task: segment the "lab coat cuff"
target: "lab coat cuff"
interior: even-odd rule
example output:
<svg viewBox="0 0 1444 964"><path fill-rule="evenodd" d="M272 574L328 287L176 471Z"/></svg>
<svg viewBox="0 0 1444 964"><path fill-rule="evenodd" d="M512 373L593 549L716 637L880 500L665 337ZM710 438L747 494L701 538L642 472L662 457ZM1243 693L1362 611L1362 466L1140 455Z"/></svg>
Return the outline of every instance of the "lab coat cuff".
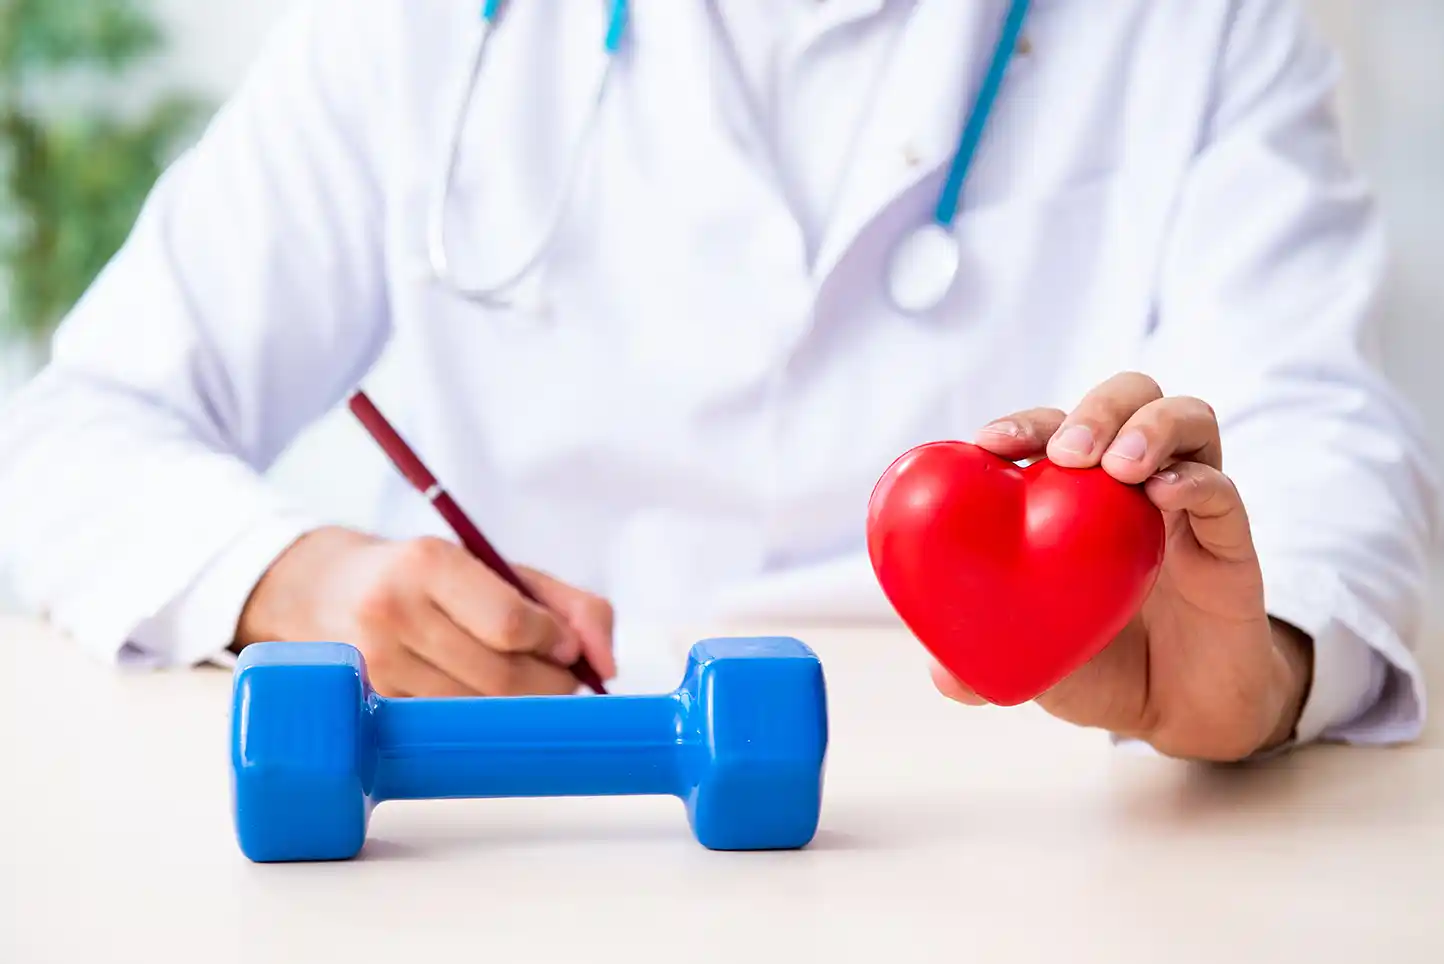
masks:
<svg viewBox="0 0 1444 964"><path fill-rule="evenodd" d="M1366 607L1332 572L1312 567L1283 571L1281 567L1265 571L1265 607L1270 616L1294 626L1312 638L1313 666L1311 685L1292 738L1282 745L1251 756L1249 762L1263 761L1320 740L1370 746L1413 741L1421 734L1426 713L1426 694L1421 669L1416 659L1389 624ZM1121 750L1155 756L1148 743L1114 734L1110 739Z"/></svg>
<svg viewBox="0 0 1444 964"><path fill-rule="evenodd" d="M303 514L281 511L246 528L233 541L207 563L199 575L161 611L134 630L119 656L121 662L135 668L190 667L206 663L232 668L236 659L230 649L240 617L256 584L275 560L303 535L320 524Z"/></svg>
<svg viewBox="0 0 1444 964"><path fill-rule="evenodd" d="M1402 641L1395 630L1330 570L1317 567L1286 569L1280 565L1274 573L1265 567L1266 608L1271 616L1297 627L1313 640L1313 678L1291 745L1301 745L1321 740L1373 746L1413 741L1421 734L1427 708L1425 684L1417 658Z"/></svg>

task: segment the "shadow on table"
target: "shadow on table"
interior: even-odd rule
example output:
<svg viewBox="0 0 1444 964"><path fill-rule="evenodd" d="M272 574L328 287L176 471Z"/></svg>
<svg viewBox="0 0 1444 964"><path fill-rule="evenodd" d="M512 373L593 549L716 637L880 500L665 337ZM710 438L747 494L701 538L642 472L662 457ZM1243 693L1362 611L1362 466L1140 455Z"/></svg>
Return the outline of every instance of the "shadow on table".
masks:
<svg viewBox="0 0 1444 964"><path fill-rule="evenodd" d="M664 845L692 839L684 820L672 826L642 819L634 823L610 821L592 826L582 821L560 821L552 825L470 821L458 819L441 826L416 831L369 835L358 861L426 860L468 851L494 851L538 847L568 847L603 843L633 847L645 845Z"/></svg>
<svg viewBox="0 0 1444 964"><path fill-rule="evenodd" d="M1438 787L1444 752L1430 747L1362 748L1320 746L1248 765L1216 766L1155 758L1119 759L1095 782L1076 788L1027 783L936 792L878 793L826 801L819 831L807 851L823 854L929 849L941 844L1020 841L1037 846L1121 833L1145 837L1186 835L1200 839L1246 831L1281 837L1319 827L1393 830L1437 824ZM370 861L427 860L460 852L499 852L517 849L624 846L630 851L695 845L680 805L664 800L613 801L600 811L578 798L575 815L553 806L545 819L494 801L455 801L428 820L393 825L377 820L360 859Z"/></svg>
<svg viewBox="0 0 1444 964"><path fill-rule="evenodd" d="M1282 831L1301 822L1357 826L1372 824L1397 828L1413 823L1437 821L1438 789L1444 752L1427 746L1379 747L1318 746L1271 760L1236 766L1210 766L1171 762L1154 773L1122 774L1115 796L1119 816L1139 824L1169 828L1181 825L1226 826L1240 822L1277 824Z"/></svg>
<svg viewBox="0 0 1444 964"><path fill-rule="evenodd" d="M1438 826L1444 751L1427 746L1364 748L1317 746L1292 755L1246 765L1218 766L1160 759L1119 760L1097 784L1079 788L1022 785L848 800L826 810L816 846L821 850L863 850L929 848L948 843L991 844L1007 841L1044 846L1125 834L1149 839L1186 837L1200 841L1260 833L1279 840L1325 827L1342 831L1395 833L1413 827L1423 830Z"/></svg>
<svg viewBox="0 0 1444 964"><path fill-rule="evenodd" d="M576 799L576 818L554 807L551 812L557 818L549 821L516 816L515 812L486 806L496 801L448 801L455 805L425 823L410 820L392 827L378 819L357 859L365 861L400 861L425 860L467 852L501 852L515 849L568 848L579 846L622 846L632 850L655 847L697 846L680 805L668 808L666 800L636 800L634 806L614 805L602 814L585 812L586 799ZM826 816L808 850L824 853L873 849L896 844L888 836L853 826L832 826Z"/></svg>

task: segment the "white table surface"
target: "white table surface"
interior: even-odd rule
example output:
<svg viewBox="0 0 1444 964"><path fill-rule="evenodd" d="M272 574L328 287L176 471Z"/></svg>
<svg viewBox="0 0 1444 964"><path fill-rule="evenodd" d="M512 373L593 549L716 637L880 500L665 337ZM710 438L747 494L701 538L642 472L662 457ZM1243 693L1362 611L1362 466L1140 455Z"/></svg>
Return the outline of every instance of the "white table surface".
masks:
<svg viewBox="0 0 1444 964"><path fill-rule="evenodd" d="M822 828L809 850L784 853L710 853L693 842L679 802L668 798L399 802L378 807L363 857L347 863L254 866L240 856L230 824L227 738L229 674L221 669L128 676L88 662L68 643L27 622L0 622L6 660L0 691L10 724L3 728L5 888L0 961L223 964L235 961L734 962L889 961L1213 964L1346 961L1355 964L1444 961L1444 745L1437 722L1420 745L1390 749L1316 748L1262 765L1216 769L1116 751L1101 734L1066 727L1033 708L979 710L947 703L932 691L916 643L887 630L790 629L823 657L829 685L831 737ZM698 633L678 638L679 655Z"/></svg>

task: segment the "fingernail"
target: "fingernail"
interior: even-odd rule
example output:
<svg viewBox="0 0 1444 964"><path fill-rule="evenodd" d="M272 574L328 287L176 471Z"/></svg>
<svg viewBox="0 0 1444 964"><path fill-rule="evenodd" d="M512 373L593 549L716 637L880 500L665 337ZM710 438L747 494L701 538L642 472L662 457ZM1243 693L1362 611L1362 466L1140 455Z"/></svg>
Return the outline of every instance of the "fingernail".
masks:
<svg viewBox="0 0 1444 964"><path fill-rule="evenodd" d="M1082 455L1088 455L1092 452L1094 444L1092 431L1084 425L1073 425L1065 428L1054 438L1054 445L1060 450L1069 454Z"/></svg>
<svg viewBox="0 0 1444 964"><path fill-rule="evenodd" d="M1166 484L1172 484L1177 482L1179 478L1179 473L1173 469L1165 469L1155 474L1154 478L1158 479Z"/></svg>
<svg viewBox="0 0 1444 964"><path fill-rule="evenodd" d="M1108 450L1108 454L1130 461L1137 461L1142 459L1147 451L1147 443L1142 433L1135 431L1130 431L1117 438Z"/></svg>
<svg viewBox="0 0 1444 964"><path fill-rule="evenodd" d="M1022 428L1016 422L1005 420L990 423L981 429L981 433L1015 438L1023 436Z"/></svg>

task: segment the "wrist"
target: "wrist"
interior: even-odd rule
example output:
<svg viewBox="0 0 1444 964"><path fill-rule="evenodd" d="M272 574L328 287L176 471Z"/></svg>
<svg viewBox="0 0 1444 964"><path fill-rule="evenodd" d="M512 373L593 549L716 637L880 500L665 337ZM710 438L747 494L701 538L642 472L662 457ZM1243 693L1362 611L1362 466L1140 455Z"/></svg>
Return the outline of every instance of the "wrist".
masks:
<svg viewBox="0 0 1444 964"><path fill-rule="evenodd" d="M277 558L256 583L242 610L231 649L237 652L255 642L301 640L328 638L329 630L325 604L327 575L334 570L346 556L377 541L374 537L340 527L324 527L306 533Z"/></svg>
<svg viewBox="0 0 1444 964"><path fill-rule="evenodd" d="M1273 648L1279 663L1280 685L1282 696L1280 712L1276 723L1261 751L1273 750L1293 740L1312 685L1313 663L1313 641L1306 633L1283 621L1270 617L1270 622Z"/></svg>

